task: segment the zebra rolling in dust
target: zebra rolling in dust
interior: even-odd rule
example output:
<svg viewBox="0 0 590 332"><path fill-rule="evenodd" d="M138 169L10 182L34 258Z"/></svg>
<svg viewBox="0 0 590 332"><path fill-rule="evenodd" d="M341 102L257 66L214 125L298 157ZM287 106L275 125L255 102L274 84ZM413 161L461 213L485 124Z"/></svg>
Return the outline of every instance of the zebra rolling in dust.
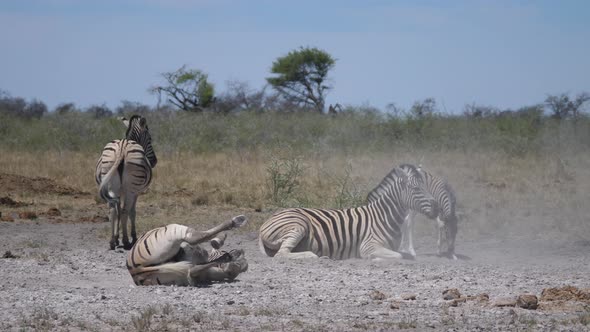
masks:
<svg viewBox="0 0 590 332"><path fill-rule="evenodd" d="M144 234L128 253L127 260L127 267L136 285L164 285L191 286L201 283L214 281L233 280L242 272L246 272L248 265L242 250L233 250L226 252L218 250L223 244L225 234L219 237L215 237L218 233L235 228L241 227L247 223L246 216L238 216L209 230L200 232L186 226L176 224L172 224L154 229ZM210 240L214 249L209 252L198 245Z"/></svg>
<svg viewBox="0 0 590 332"><path fill-rule="evenodd" d="M151 136L149 132L146 119L134 114L128 121L125 117L121 119L127 127L125 139L112 141L105 146L96 165L95 174L95 180L99 187L99 196L109 204L109 220L111 224L111 231L110 250L115 249L119 244L119 228L122 228L122 239L124 249L129 250L137 239L135 222L136 214L136 204L138 195L146 191L152 179L152 168L156 167L157 159L151 144ZM127 218L131 220L131 233L132 241L129 242L127 230Z"/></svg>
<svg viewBox="0 0 590 332"><path fill-rule="evenodd" d="M369 205L341 210L294 208L281 211L270 217L260 228L259 243L261 251L268 256L282 256L292 258L315 258L319 256L327 256L334 259L363 258L376 260L389 259L397 259L407 257L397 252L400 242L401 232L400 227L411 208L434 218L439 212L435 200L421 187L411 185L406 175L399 169L391 185L384 189L382 195Z"/></svg>
<svg viewBox="0 0 590 332"><path fill-rule="evenodd" d="M369 203L377 200L380 195L384 192L386 187L391 185L397 169L401 169L408 177L411 185L422 186L434 197L439 207L439 213L435 216L437 221L438 231L438 255L453 259L457 259L455 252L455 243L458 227L458 219L456 215L456 197L453 189L446 181L422 169L422 167L409 164L403 164L393 170L368 194L367 199ZM415 256L417 255L413 246L413 234L414 220L416 211L410 210L402 227L402 241L400 250Z"/></svg>

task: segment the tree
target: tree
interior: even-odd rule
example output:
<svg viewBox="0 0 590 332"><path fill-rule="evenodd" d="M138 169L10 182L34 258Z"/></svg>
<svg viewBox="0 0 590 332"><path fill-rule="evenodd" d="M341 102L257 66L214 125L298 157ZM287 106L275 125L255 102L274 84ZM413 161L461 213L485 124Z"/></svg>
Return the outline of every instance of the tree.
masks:
<svg viewBox="0 0 590 332"><path fill-rule="evenodd" d="M150 89L150 92L158 94L158 99L163 92L167 97L168 101L180 109L189 112L201 112L212 105L215 101L214 92L214 86L207 81L208 75L197 69L187 69L185 65L173 72L163 73L162 76L165 80L167 84L166 86L157 86Z"/></svg>
<svg viewBox="0 0 590 332"><path fill-rule="evenodd" d="M271 73L277 76L267 78L267 82L282 95L289 100L299 105L310 107L314 108L317 112L323 112L325 101L325 96L332 87L326 83L327 79L328 73L335 65L335 60L331 55L324 51L316 48L302 47L298 50L292 51L285 56L281 57L274 61L271 69Z"/></svg>
<svg viewBox="0 0 590 332"><path fill-rule="evenodd" d="M93 114L96 119L108 117L112 117L113 113L108 107L105 103L101 105L93 105L87 108L87 112L91 114Z"/></svg>
<svg viewBox="0 0 590 332"><path fill-rule="evenodd" d="M221 113L228 113L232 111L243 110L251 110L262 111L265 107L265 87L261 90L255 90L251 88L247 82L237 81L227 81L226 84L227 88L225 92L217 97L214 106L215 111Z"/></svg>
<svg viewBox="0 0 590 332"><path fill-rule="evenodd" d="M436 106L436 102L434 98L427 98L422 101L416 101L410 109L410 113L414 116L418 118L422 118L427 117L434 115L437 111Z"/></svg>
<svg viewBox="0 0 590 332"><path fill-rule="evenodd" d="M590 101L590 94L585 92L580 94L573 100L567 94L563 93L559 95L550 95L545 99L545 103L548 108L553 112L553 117L557 119L563 119L569 116L574 117L572 118L577 119L581 111L583 106L586 102Z"/></svg>

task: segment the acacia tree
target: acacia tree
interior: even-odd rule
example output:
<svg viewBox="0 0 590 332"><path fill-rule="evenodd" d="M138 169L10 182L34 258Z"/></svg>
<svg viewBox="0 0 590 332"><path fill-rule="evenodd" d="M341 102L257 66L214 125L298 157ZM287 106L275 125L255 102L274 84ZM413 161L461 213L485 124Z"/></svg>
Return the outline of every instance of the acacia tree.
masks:
<svg viewBox="0 0 590 332"><path fill-rule="evenodd" d="M567 94L563 93L559 95L550 95L545 99L545 103L550 109L553 113L553 117L557 119L563 119L569 116L573 117L575 119L579 118L579 114L582 110L583 106L586 102L590 101L590 94L585 92L578 95L572 100Z"/></svg>
<svg viewBox="0 0 590 332"><path fill-rule="evenodd" d="M327 77L329 72L335 65L335 60L331 55L324 51L317 48L301 47L300 49L289 52L286 56L280 57L274 61L270 72L277 75L266 79L268 83L284 97L290 101L302 106L310 107L314 108L317 112L323 112L325 101L325 96L332 87L327 82Z"/></svg>
<svg viewBox="0 0 590 332"><path fill-rule="evenodd" d="M215 100L214 93L214 86L207 81L208 75L197 69L187 69L185 65L173 72L162 73L162 76L166 82L166 86L157 86L150 89L151 93L158 94L159 101L163 92L167 97L167 101L182 110L192 112L200 112L212 105Z"/></svg>

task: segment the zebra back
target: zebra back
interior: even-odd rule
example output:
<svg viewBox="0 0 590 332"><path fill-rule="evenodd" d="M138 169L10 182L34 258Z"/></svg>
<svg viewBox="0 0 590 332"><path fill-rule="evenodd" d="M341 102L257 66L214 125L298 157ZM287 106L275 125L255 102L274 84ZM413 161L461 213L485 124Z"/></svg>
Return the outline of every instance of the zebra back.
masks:
<svg viewBox="0 0 590 332"><path fill-rule="evenodd" d="M142 235L129 252L127 256L127 268L130 269L140 267L147 267L162 264L174 259L179 253L181 248L181 244L186 236L188 230L187 226L176 224L171 224L166 226L156 228L149 231Z"/></svg>
<svg viewBox="0 0 590 332"><path fill-rule="evenodd" d="M149 162L151 167L154 168L157 163L157 158L153 149L151 139L151 135L149 129L147 125L147 120L143 117L138 115L134 115L128 120L123 117L123 121L127 127L126 136L126 140L132 140L136 142L141 145L144 151L145 155Z"/></svg>

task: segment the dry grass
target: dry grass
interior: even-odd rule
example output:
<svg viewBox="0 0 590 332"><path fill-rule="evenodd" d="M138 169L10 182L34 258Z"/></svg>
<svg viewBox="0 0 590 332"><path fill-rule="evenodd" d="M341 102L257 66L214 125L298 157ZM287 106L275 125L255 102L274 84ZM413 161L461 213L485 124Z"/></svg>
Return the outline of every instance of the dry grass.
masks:
<svg viewBox="0 0 590 332"><path fill-rule="evenodd" d="M582 154L511 157L501 153L463 152L432 152L400 150L389 153L354 154L334 153L295 155L267 152L215 153L209 154L177 153L161 156L150 191L139 198L138 209L139 231L166 224L170 220L188 224L211 225L240 213L246 214L252 221L245 231L255 231L260 223L279 207L275 206L270 196L268 167L272 158L296 158L301 164L303 172L298 180L296 189L284 203L285 206L338 207L343 192L353 196L353 201L362 201L367 193L393 166L403 162L422 163L425 168L448 179L457 192L459 213L461 218L461 234L522 232L533 233L555 230L584 236L590 233L589 210L586 193L590 192L590 156ZM29 176L47 177L82 191L95 193L94 165L99 153L50 152L34 153L1 151L0 168L3 172ZM13 193L7 193L14 198L35 204L31 207L9 209L2 206L2 211L32 210L41 214L53 205L69 215L106 214L106 204L96 203L90 196L73 199L69 197L45 195L41 200L35 193ZM418 222L418 230L433 233L429 222Z"/></svg>

